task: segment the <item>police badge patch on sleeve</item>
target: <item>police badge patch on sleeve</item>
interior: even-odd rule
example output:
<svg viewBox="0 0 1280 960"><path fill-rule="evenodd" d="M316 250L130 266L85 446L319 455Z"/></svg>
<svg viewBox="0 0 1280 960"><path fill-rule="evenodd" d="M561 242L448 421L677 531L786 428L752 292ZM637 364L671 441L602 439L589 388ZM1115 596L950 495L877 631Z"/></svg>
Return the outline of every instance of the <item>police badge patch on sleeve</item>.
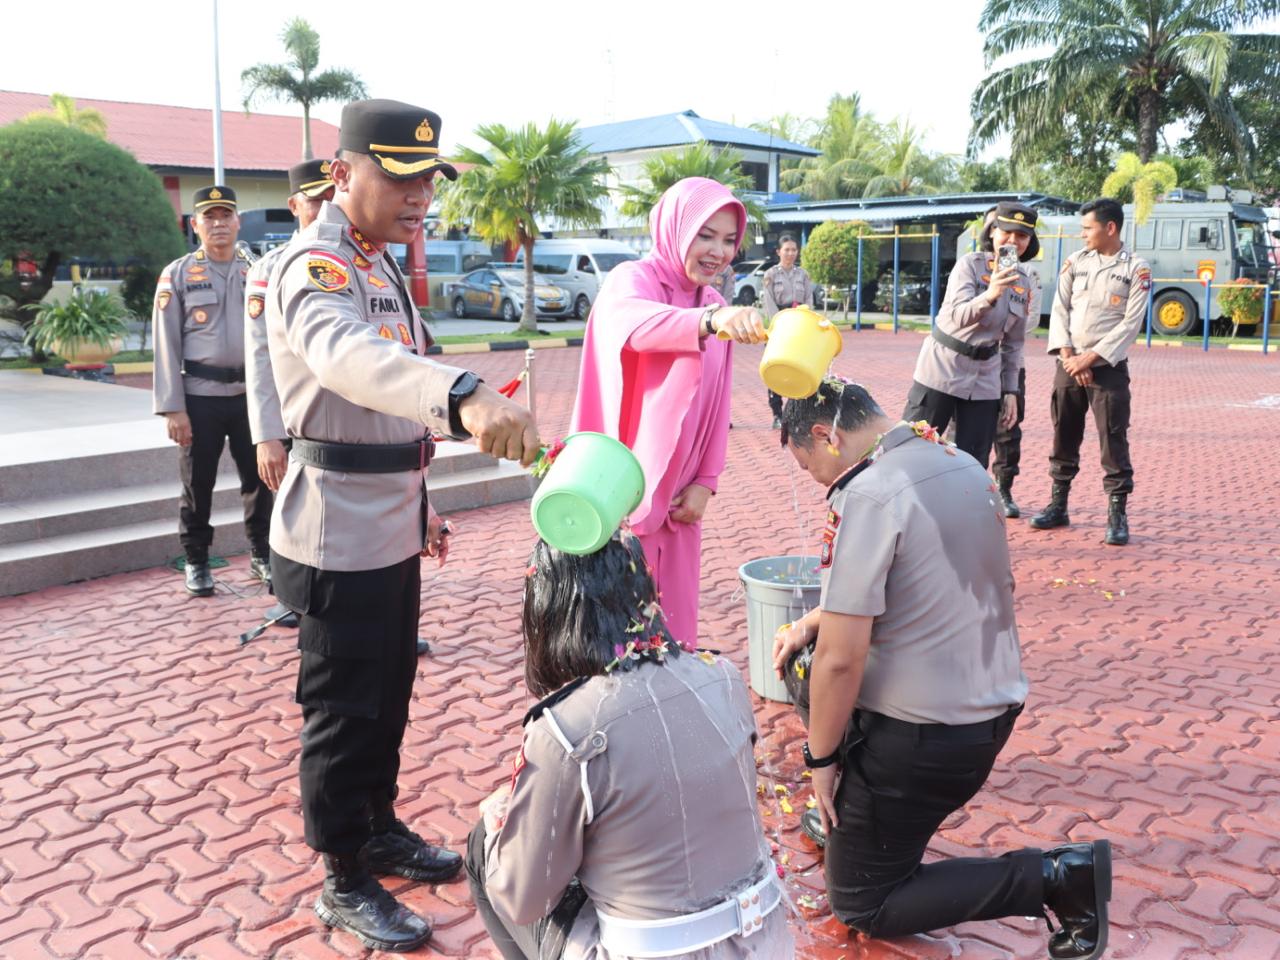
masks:
<svg viewBox="0 0 1280 960"><path fill-rule="evenodd" d="M252 319L258 319L264 311L265 306L264 299L261 295L250 295L247 299L247 310L248 316Z"/></svg>
<svg viewBox="0 0 1280 960"><path fill-rule="evenodd" d="M168 305L171 299L171 291L166 289L159 292L156 299L157 305L160 310L164 310Z"/></svg>
<svg viewBox="0 0 1280 960"><path fill-rule="evenodd" d="M307 273L312 284L323 291L336 292L348 287L350 281L349 266L345 261L324 251L310 251L307 255Z"/></svg>

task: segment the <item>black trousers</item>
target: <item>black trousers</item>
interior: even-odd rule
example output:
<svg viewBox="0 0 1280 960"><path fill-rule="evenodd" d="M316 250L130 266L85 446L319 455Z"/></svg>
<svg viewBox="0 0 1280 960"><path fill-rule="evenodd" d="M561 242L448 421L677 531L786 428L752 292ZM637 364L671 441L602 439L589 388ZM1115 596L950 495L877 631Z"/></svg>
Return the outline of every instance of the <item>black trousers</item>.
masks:
<svg viewBox="0 0 1280 960"><path fill-rule="evenodd" d="M420 604L420 558L416 555L394 565L371 571L342 572L326 571L300 564L272 552L271 558L276 596L299 615L298 646L301 652L296 691L303 718L299 768L306 843L322 854L355 854L370 836L369 817L390 811L397 792L399 757L417 665L416 644Z"/></svg>
<svg viewBox="0 0 1280 960"><path fill-rule="evenodd" d="M1099 439L1104 476L1103 487L1107 494L1129 494L1133 488L1133 473L1127 436L1130 418L1131 392L1127 360L1115 366L1100 364L1092 367L1094 382L1088 387L1080 387L1058 362L1056 369L1051 400L1051 417L1054 431L1049 473L1054 481L1070 483L1078 473L1080 448L1082 443L1087 411L1092 411Z"/></svg>
<svg viewBox="0 0 1280 960"><path fill-rule="evenodd" d="M1026 372L1024 367L1019 372L1016 406L1017 414L1014 424L1006 430L998 425L994 443L994 461L991 473L1001 485L1009 486L1020 472L1021 445L1022 433L1021 425L1025 418L1026 402L1025 404Z"/></svg>
<svg viewBox="0 0 1280 960"><path fill-rule="evenodd" d="M780 419L782 415L784 403L784 398L771 390L767 391L769 405L774 417Z"/></svg>
<svg viewBox="0 0 1280 960"><path fill-rule="evenodd" d="M841 748L842 773L835 797L839 825L829 832L825 853L825 873L829 900L837 918L869 936L885 938L925 932L975 920L1043 914L1043 854L1037 849L1023 849L993 858L957 858L922 864L927 845L943 821L977 794L1010 735L1019 707L993 721L962 726L912 724L864 711L854 712ZM812 648L800 651L787 666L786 684L807 727L810 669L797 676L796 664L811 662Z"/></svg>
<svg viewBox="0 0 1280 960"><path fill-rule="evenodd" d="M180 477L182 484L179 536L188 560L199 562L207 561L214 531L210 523L213 490L225 438L228 443L239 476L246 534L254 556L266 557L273 496L258 474L255 447L251 439L246 396L222 397L185 394L186 410L191 422L192 442L180 452Z"/></svg>
<svg viewBox="0 0 1280 960"><path fill-rule="evenodd" d="M485 881L485 851L486 829L482 819L468 836L465 864L474 903L487 931L505 960L557 960L562 955L567 937L581 908L587 899L585 892L575 880L549 915L527 925L516 925L507 921L499 915L488 898Z"/></svg>
<svg viewBox="0 0 1280 960"><path fill-rule="evenodd" d="M1000 400L963 400L913 381L902 417L909 422L926 420L941 433L945 432L951 420L955 419L955 445L972 456L986 469L988 465L999 419Z"/></svg>

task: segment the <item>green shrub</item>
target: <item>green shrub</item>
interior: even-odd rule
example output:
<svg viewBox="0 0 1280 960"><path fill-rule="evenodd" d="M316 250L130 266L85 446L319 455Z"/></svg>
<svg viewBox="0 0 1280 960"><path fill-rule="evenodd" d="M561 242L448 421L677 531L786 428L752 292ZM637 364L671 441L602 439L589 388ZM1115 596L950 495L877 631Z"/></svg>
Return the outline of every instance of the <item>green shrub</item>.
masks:
<svg viewBox="0 0 1280 960"><path fill-rule="evenodd" d="M120 300L101 290L76 290L65 303L45 302L33 307L34 319L25 339L26 343L41 351L52 351L55 344L67 345L77 341L87 341L103 347L110 346L112 339L123 335L127 330L128 311Z"/></svg>

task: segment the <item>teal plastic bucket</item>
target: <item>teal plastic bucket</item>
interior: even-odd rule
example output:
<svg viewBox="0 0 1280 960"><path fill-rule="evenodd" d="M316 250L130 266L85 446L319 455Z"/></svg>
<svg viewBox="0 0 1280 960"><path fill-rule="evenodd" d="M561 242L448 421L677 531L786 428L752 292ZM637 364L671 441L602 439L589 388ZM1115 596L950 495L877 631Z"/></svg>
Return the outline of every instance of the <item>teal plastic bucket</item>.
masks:
<svg viewBox="0 0 1280 960"><path fill-rule="evenodd" d="M631 450L614 438L595 432L581 432L565 437L564 447L555 458L531 503L532 522L540 537L550 545L566 553L580 555L593 553L605 545L624 519L640 504L646 487L643 469Z"/></svg>

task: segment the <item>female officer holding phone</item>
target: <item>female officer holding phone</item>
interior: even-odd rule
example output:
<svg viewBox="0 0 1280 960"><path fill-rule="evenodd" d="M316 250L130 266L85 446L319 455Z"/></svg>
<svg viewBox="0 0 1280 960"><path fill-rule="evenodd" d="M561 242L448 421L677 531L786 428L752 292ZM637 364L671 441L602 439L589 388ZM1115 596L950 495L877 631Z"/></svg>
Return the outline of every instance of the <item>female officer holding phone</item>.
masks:
<svg viewBox="0 0 1280 960"><path fill-rule="evenodd" d="M926 420L942 433L954 417L956 445L987 467L998 425L1011 426L1016 419L1016 400L1028 312L1033 296L1034 278L1024 264L1040 252L1035 232L1037 211L1020 203L1002 202L989 214L979 237L979 250L960 258L949 276L945 297L932 332L921 347L903 418L909 421Z"/></svg>

